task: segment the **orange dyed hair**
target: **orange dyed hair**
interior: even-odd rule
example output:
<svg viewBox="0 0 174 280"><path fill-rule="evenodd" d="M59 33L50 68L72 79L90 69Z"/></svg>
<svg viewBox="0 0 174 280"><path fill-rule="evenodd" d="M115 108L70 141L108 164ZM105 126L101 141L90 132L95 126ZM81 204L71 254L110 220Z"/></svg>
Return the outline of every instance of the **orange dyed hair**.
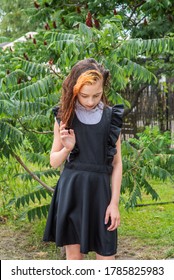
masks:
<svg viewBox="0 0 174 280"><path fill-rule="evenodd" d="M62 88L62 93L58 115L58 116L67 127L71 127L75 109L75 104L77 97L77 95L82 87L87 84L93 84L100 79L103 81L103 88L107 83L107 82L109 75L109 70L104 69L104 67L93 59L89 59L85 59L78 62L72 69L70 73L66 78L63 83ZM107 102L105 95L103 93L102 100L104 103L108 103Z"/></svg>
<svg viewBox="0 0 174 280"><path fill-rule="evenodd" d="M81 74L77 80L77 81L73 89L73 95L76 96L80 92L81 88L85 85L91 85L95 83L97 81L101 79L101 80L103 79L102 74L95 70L89 70Z"/></svg>

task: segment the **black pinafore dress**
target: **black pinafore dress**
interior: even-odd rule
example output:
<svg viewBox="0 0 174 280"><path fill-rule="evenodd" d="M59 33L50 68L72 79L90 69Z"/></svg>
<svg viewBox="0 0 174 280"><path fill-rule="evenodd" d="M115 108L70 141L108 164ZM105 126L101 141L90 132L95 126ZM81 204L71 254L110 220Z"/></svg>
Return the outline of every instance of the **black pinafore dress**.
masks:
<svg viewBox="0 0 174 280"><path fill-rule="evenodd" d="M80 252L86 254L90 251L94 251L99 254L105 256L115 255L117 246L117 230L108 232L107 227L104 222L106 210L111 198L111 192L110 179L112 172L112 164L113 158L116 152L116 142L120 134L122 123L123 105L115 105L113 108L105 107L100 122L96 124L83 124L75 114L72 125L76 136L76 144L64 166L64 169L60 177L56 186L50 207L46 226L43 241L54 241L57 246L61 246L73 244L80 244ZM53 111L57 116L57 109Z"/></svg>

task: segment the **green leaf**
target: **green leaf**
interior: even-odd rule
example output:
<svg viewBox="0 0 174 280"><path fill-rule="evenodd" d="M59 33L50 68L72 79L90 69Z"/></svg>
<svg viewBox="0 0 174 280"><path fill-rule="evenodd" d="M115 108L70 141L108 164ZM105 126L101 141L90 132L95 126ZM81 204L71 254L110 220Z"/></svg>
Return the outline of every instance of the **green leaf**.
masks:
<svg viewBox="0 0 174 280"><path fill-rule="evenodd" d="M82 38L86 40L91 40L93 35L91 28L89 28L86 24L80 23L79 26L79 33Z"/></svg>
<svg viewBox="0 0 174 280"><path fill-rule="evenodd" d="M36 210L37 215L40 220L41 218L41 211L40 207L37 207Z"/></svg>
<svg viewBox="0 0 174 280"><path fill-rule="evenodd" d="M19 210L20 206L21 200L19 197L16 202L16 206Z"/></svg>
<svg viewBox="0 0 174 280"><path fill-rule="evenodd" d="M34 193L29 193L29 196L33 202L34 204L35 202L35 197Z"/></svg>
<svg viewBox="0 0 174 280"><path fill-rule="evenodd" d="M38 192L35 192L35 194L37 198L39 201L40 203L41 199L40 191L36 191Z"/></svg>

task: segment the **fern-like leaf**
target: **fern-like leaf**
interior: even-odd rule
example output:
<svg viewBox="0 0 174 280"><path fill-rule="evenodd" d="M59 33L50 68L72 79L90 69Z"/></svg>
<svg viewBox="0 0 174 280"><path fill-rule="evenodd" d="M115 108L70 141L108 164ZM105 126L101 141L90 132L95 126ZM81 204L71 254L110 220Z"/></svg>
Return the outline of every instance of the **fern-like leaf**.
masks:
<svg viewBox="0 0 174 280"><path fill-rule="evenodd" d="M138 82L139 81L147 82L149 83L153 81L156 83L157 83L157 79L155 75L146 68L137 63L130 60L126 58L123 60L125 64L123 68L124 72L124 74L127 74L128 76L132 76L136 78Z"/></svg>
<svg viewBox="0 0 174 280"><path fill-rule="evenodd" d="M20 130L13 126L8 122L3 119L1 119L0 122L1 139L1 143L2 142L7 139L8 139L8 140L12 145L12 143L14 144L13 146L18 146L18 144L21 144L23 140L23 134ZM15 144L16 142L16 145Z"/></svg>
<svg viewBox="0 0 174 280"><path fill-rule="evenodd" d="M47 105L40 102L34 101L36 102L24 101L20 101L16 100L18 101L13 101L13 103L16 109L15 112L16 113L20 116L20 115L24 116L28 116L36 114L38 115L39 114L43 111L43 109L47 108Z"/></svg>
<svg viewBox="0 0 174 280"><path fill-rule="evenodd" d="M132 208L136 206L137 205L137 201L138 197L141 201L142 198L141 197L141 192L140 187L138 182L135 182L134 185L134 187L131 193L130 194L129 198L125 205L125 208L128 209L131 207Z"/></svg>
<svg viewBox="0 0 174 280"><path fill-rule="evenodd" d="M21 61L21 66L24 71L29 75L34 76L39 75L37 74L44 76L47 74L50 74L50 70L48 66L47 65L42 63L42 64L34 62L31 62L24 60Z"/></svg>
<svg viewBox="0 0 174 280"><path fill-rule="evenodd" d="M155 190L149 183L146 179L143 179L142 184L144 188L147 195L151 194L149 195L151 195L153 200L158 200L160 198L158 194Z"/></svg>
<svg viewBox="0 0 174 280"><path fill-rule="evenodd" d="M41 216L47 217L47 215L49 208L50 205L41 205L43 206L39 206L32 209L27 212L28 218L30 222L31 222L31 221L36 219L36 217L40 219L43 217Z"/></svg>
<svg viewBox="0 0 174 280"><path fill-rule="evenodd" d="M16 198L11 199L8 203L8 206L11 206L15 204L16 208L18 208L18 210L21 206L22 204L23 207L30 204L31 202L36 203L36 201L41 202L41 200L42 198L47 199L48 194L50 196L52 195L42 187L41 186L37 186L35 191L32 192L21 196Z"/></svg>
<svg viewBox="0 0 174 280"><path fill-rule="evenodd" d="M28 76L27 75L24 71L20 69L16 69L16 70L7 75L2 81L2 83L4 83L7 89L9 89L14 88L12 87L18 83L18 81L19 77L22 80L26 81L28 80Z"/></svg>
<svg viewBox="0 0 174 280"><path fill-rule="evenodd" d="M49 170L38 171L32 172L39 178L44 177L48 178L52 177L50 178L57 176L57 178L60 174L60 172L56 170L52 169L47 169ZM27 181L25 180L30 180L30 181L32 180L32 176L30 174L26 173L18 173L14 176L16 177L20 177L22 180Z"/></svg>
<svg viewBox="0 0 174 280"><path fill-rule="evenodd" d="M36 81L36 82L17 91L16 90L15 97L16 98L22 100L29 100L31 99L36 100L36 98L47 95L48 94L53 90L54 86L53 79L51 75L50 76L46 76L46 77L40 80Z"/></svg>
<svg viewBox="0 0 174 280"><path fill-rule="evenodd" d="M145 55L158 54L163 53L170 50L174 50L174 38L166 38L154 39L142 40L141 38L139 39L135 38L137 39L130 39L126 41L125 40L122 44L116 51L118 57L127 57L128 59L133 58L137 58L139 54L140 55L145 54Z"/></svg>
<svg viewBox="0 0 174 280"><path fill-rule="evenodd" d="M47 166L49 166L49 157L39 153L26 152L26 157L27 161L31 162L35 164L36 162L39 165L44 166L42 165Z"/></svg>

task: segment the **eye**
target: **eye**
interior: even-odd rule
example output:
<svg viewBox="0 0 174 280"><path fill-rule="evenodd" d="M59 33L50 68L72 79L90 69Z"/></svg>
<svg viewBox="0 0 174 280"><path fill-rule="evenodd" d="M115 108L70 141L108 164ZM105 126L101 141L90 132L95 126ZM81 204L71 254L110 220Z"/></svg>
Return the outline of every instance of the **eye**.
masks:
<svg viewBox="0 0 174 280"><path fill-rule="evenodd" d="M94 98L99 98L97 97L101 96L100 92L99 94L94 95Z"/></svg>

